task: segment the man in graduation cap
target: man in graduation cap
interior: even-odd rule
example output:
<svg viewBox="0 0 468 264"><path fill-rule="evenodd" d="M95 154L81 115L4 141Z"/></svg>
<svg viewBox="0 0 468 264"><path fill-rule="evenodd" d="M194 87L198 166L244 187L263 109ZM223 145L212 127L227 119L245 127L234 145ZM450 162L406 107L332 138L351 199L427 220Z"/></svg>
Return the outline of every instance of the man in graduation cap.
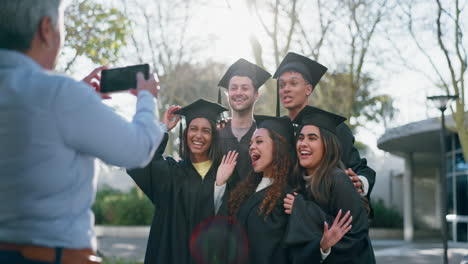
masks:
<svg viewBox="0 0 468 264"><path fill-rule="evenodd" d="M239 153L236 169L239 176L242 179L247 176L252 167L248 153L249 142L256 127L253 117L254 106L259 96L259 88L272 76L268 72L258 66L244 59L240 59L230 66L227 71L221 79L218 85L219 86L227 89L227 94L228 100L231 110L232 119L228 121L225 127L220 130L220 138L222 153L226 155L228 151L234 150ZM219 95L218 104L221 99Z"/></svg>
<svg viewBox="0 0 468 264"><path fill-rule="evenodd" d="M328 69L319 63L301 55L291 52L289 52L283 60L274 74L273 78L277 79L277 115L279 115L279 101L281 100L282 105L288 110L289 116L293 123L298 124L297 120L301 117L303 109L307 107L308 99L316 85ZM359 152L354 146L354 137L349 127L344 122L337 127L336 133L342 149L342 160L347 169L346 172L350 177L361 196L365 196L369 199L371 191L375 182L375 171L367 166L367 160L361 158Z"/></svg>

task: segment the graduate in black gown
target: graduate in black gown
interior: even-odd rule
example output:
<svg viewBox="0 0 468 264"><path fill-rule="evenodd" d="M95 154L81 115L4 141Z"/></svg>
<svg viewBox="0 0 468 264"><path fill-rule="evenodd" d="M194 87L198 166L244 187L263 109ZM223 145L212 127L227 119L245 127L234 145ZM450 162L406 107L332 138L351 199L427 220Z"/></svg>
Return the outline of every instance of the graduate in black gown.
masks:
<svg viewBox="0 0 468 264"><path fill-rule="evenodd" d="M183 108L176 106L170 107L164 116L164 122L169 131L180 121L176 114L185 116L187 126L181 139L183 146L181 156L183 160L177 161L170 157L162 157L168 138L167 132L165 138L157 150L151 163L146 167L142 169L129 170L128 173L151 201L155 207L155 212L152 223L144 262L148 264L162 263L160 264L174 263L178 264L195 263L190 254L189 246L191 237L193 232L200 222L215 215L213 195L217 170L220 159L220 154L218 144L218 134L215 123L222 112L228 109L214 103L201 99Z"/></svg>
<svg viewBox="0 0 468 264"><path fill-rule="evenodd" d="M302 110L308 107L309 98L318 84L320 80L327 70L326 67L315 61L304 56L291 52L289 52L280 64L272 77L277 80L277 115L279 115L279 105L281 100L281 105L288 110L288 115L294 124L298 124L304 112ZM361 157L358 151L354 145L355 140L351 130L344 122L336 127L336 135L340 144L342 151L341 159L345 167L347 173L354 183L356 188L361 195L366 197L370 202L370 197L375 181L375 171L367 165L366 159Z"/></svg>
<svg viewBox="0 0 468 264"><path fill-rule="evenodd" d="M293 129L291 121L287 118L280 118L261 116L255 116L257 127L251 139L249 151L249 155L252 161L253 171L230 192L226 193L223 205L220 210L220 214L229 215L240 224L246 235L248 243L248 258L243 263L259 264L288 263L288 253L283 241L289 216L284 212L283 197L292 190L288 182L294 164Z"/></svg>
<svg viewBox="0 0 468 264"><path fill-rule="evenodd" d="M304 187L301 194L295 197L289 194L285 201L285 207L292 210L286 242L291 249L292 258L296 264L305 263L321 263L315 259L320 251L328 253L323 263L375 263L375 259L368 233L369 228L368 217L368 209L364 199L356 192L355 188L342 168L341 161L341 150L335 133L337 126L343 122L345 118L314 107L307 107L299 121L300 127L296 145L297 156L303 171ZM330 245L323 246L320 241L317 248L317 243L323 235L324 222L331 223L339 211L350 212L353 223L352 227L337 244L333 246L329 252Z"/></svg>
<svg viewBox="0 0 468 264"><path fill-rule="evenodd" d="M256 125L253 118L254 106L259 97L259 89L272 75L260 67L244 59L240 59L230 66L217 85L226 89L228 102L231 110L231 119L226 122L224 127L219 130L220 136L220 142L222 153L226 154L230 151L235 151L239 153L237 161L236 170L237 174L241 177L246 177L252 169L252 167L248 153L249 143L252 135L256 128ZM218 100L222 100L220 94Z"/></svg>

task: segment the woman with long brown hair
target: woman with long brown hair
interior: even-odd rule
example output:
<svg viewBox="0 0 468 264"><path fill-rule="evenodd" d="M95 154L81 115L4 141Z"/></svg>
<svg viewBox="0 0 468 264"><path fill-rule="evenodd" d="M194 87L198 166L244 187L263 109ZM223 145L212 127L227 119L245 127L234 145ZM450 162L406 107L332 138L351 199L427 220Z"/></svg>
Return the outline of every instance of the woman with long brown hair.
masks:
<svg viewBox="0 0 468 264"><path fill-rule="evenodd" d="M215 215L213 196L217 170L221 160L221 154L218 147L218 133L216 127L216 121L220 118L220 114L228 109L215 103L200 99L185 107L175 106L170 107L165 114L163 119L168 131L174 128L180 118L176 114L185 116L187 126L180 141L183 147L180 155L183 160L177 161L170 156L162 157L169 137L167 133L147 168L129 170L128 173L151 201L155 207L155 213L151 227L145 258L145 263L175 263L179 264L195 263L195 260L191 257L189 247L192 234L198 225L206 219Z"/></svg>
<svg viewBox="0 0 468 264"><path fill-rule="evenodd" d="M299 134L297 138L296 149L297 156L303 172L303 186L302 195L294 196L288 195L285 201L285 208L291 212L290 224L286 242L292 249L293 258L295 263L311 263L309 256L314 255L317 249L308 247L309 243L314 243L322 237L322 230L327 229L327 223L333 222L333 216L338 213L348 211L351 215L353 226L336 245L320 245L320 249L327 254L324 263L376 263L368 231L369 226L367 205L356 191L340 163L341 157L341 149L335 134L336 126L344 122L345 118L308 105L301 113Z"/></svg>
<svg viewBox="0 0 468 264"><path fill-rule="evenodd" d="M221 208L221 214L228 215L242 227L246 235L248 243L248 260L242 263L268 264L275 263L290 263L289 251L283 243L289 216L285 212L282 202L287 193L292 193L291 185L295 185L293 169L295 164L293 128L290 119L264 116L255 116L257 129L252 136L249 153L252 163L253 171L229 193ZM342 219L339 215L331 229L332 231L322 239L328 244L334 245L347 230L350 223L345 215ZM226 170L226 173L220 173L223 163L218 170L216 185L223 186L232 170ZM320 261L320 254L315 258Z"/></svg>

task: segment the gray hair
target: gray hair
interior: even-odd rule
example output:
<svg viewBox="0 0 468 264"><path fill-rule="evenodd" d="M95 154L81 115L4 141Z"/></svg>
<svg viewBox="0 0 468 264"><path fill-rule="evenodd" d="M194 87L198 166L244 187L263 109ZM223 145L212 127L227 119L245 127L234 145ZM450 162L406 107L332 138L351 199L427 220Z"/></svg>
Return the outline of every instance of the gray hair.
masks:
<svg viewBox="0 0 468 264"><path fill-rule="evenodd" d="M41 20L45 17L50 17L53 24L57 25L59 15L61 11L62 0L2 0L0 11L0 49L9 49L23 51L29 50L31 48L32 40L39 27Z"/></svg>

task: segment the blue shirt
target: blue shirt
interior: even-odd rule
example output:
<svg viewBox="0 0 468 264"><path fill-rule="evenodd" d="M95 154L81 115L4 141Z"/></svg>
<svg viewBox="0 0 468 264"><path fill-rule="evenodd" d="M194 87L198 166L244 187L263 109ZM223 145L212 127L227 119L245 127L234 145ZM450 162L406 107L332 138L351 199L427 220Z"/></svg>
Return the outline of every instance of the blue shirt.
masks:
<svg viewBox="0 0 468 264"><path fill-rule="evenodd" d="M93 88L84 83L46 71L29 57L17 52L0 49L0 241L57 247L74 248L96 248L93 230L94 218L91 207L95 197L97 179L94 175L95 156L109 164L128 168L143 167L150 161L163 136L163 132L158 124L153 96L147 91L139 91L136 112L131 123L125 120L103 103Z"/></svg>

